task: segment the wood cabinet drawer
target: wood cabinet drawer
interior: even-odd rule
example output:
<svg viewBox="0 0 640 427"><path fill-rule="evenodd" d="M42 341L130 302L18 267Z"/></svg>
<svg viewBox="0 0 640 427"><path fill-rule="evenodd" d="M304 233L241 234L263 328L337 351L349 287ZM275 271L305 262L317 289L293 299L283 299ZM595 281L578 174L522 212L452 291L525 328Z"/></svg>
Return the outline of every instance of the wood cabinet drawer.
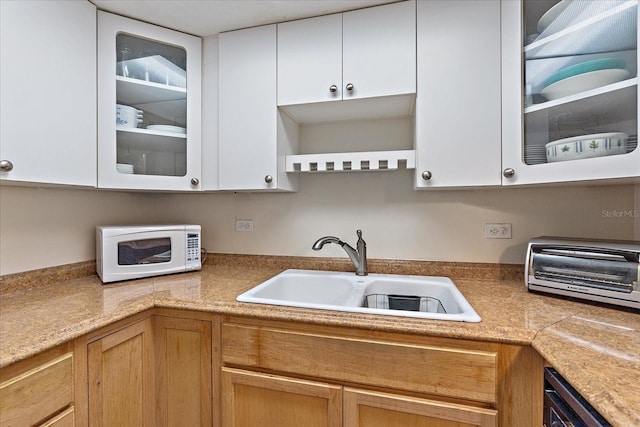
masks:
<svg viewBox="0 0 640 427"><path fill-rule="evenodd" d="M230 323L224 323L222 329L222 360L225 365L245 366L303 376L317 377L341 382L363 384L393 389L432 394L491 403L496 403L497 375L497 352L434 346L407 342L389 342L376 339L334 335Z"/></svg>
<svg viewBox="0 0 640 427"><path fill-rule="evenodd" d="M42 424L38 427L75 427L74 418L74 409L75 408L71 407L66 410Z"/></svg>
<svg viewBox="0 0 640 427"><path fill-rule="evenodd" d="M489 409L393 394L350 388L344 388L344 426L353 426L382 427L391 426L414 427L422 426L453 427L467 426L472 427L496 427L498 423L497 411Z"/></svg>
<svg viewBox="0 0 640 427"><path fill-rule="evenodd" d="M24 425L32 425L42 422L62 409L73 403L73 362L72 353L66 353L30 369L20 374L2 381L0 385L0 400L1 426Z"/></svg>

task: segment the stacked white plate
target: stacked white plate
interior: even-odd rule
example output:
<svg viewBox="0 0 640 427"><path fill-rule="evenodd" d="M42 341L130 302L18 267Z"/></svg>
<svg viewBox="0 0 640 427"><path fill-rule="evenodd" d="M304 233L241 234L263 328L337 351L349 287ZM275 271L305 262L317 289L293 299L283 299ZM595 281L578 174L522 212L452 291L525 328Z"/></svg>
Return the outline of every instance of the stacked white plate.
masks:
<svg viewBox="0 0 640 427"><path fill-rule="evenodd" d="M529 165L539 164L547 162L546 150L544 145L525 145L525 163Z"/></svg>
<svg viewBox="0 0 640 427"><path fill-rule="evenodd" d="M134 168L132 164L116 163L116 168L119 173L126 174L133 174L134 172Z"/></svg>
<svg viewBox="0 0 640 427"><path fill-rule="evenodd" d="M549 25L560 16L565 9L569 6L571 0L561 0L548 10L540 19L537 24L537 30L539 34L546 30Z"/></svg>
<svg viewBox="0 0 640 427"><path fill-rule="evenodd" d="M629 153L633 151L637 148L638 144L638 140L637 135L630 135L627 140L627 143L626 152Z"/></svg>
<svg viewBox="0 0 640 427"><path fill-rule="evenodd" d="M185 134L186 134L186 128L177 126L169 125L149 125L145 127L147 128L145 129L149 130L174 133Z"/></svg>
<svg viewBox="0 0 640 427"><path fill-rule="evenodd" d="M120 104L116 104L116 124L118 127L129 128L136 128L143 123L143 111L137 109L133 107Z"/></svg>

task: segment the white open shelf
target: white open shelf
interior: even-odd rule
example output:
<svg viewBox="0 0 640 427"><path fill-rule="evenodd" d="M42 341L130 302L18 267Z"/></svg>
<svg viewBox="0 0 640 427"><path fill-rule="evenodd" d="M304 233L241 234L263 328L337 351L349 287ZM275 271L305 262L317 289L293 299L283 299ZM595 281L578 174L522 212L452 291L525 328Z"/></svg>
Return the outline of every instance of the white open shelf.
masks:
<svg viewBox="0 0 640 427"><path fill-rule="evenodd" d="M638 78L634 77L623 81L604 86L599 87L586 91L554 100L525 107L524 113L527 114L545 110L565 104L598 96L606 96L622 89L628 89L627 92L635 96L635 89L638 84ZM631 105L635 98L630 98L627 105ZM620 93L616 93L613 95L619 97ZM613 98L612 103L617 101ZM620 99L616 102L620 104Z"/></svg>
<svg viewBox="0 0 640 427"><path fill-rule="evenodd" d="M373 171L405 169L415 169L415 150L398 150L396 151L381 151L361 152L314 154L292 155L286 156L286 172L323 172L346 171Z"/></svg>
<svg viewBox="0 0 640 427"><path fill-rule="evenodd" d="M179 87L119 76L116 76L117 98L117 102L128 106L132 106L167 120L166 123L182 125L186 125L186 107L187 95L186 88Z"/></svg>
<svg viewBox="0 0 640 427"><path fill-rule="evenodd" d="M408 117L413 116L415 108L415 93L408 94L376 97L370 98L338 100L295 105L278 105L279 109L286 112L297 124L301 125L343 121L368 120Z"/></svg>
<svg viewBox="0 0 640 427"><path fill-rule="evenodd" d="M184 88L120 76L116 76L116 80L118 97L120 102L128 104L141 104L182 99L186 99L188 91Z"/></svg>
<svg viewBox="0 0 640 427"><path fill-rule="evenodd" d="M118 147L124 149L129 148L146 151L164 151L172 153L184 153L186 150L186 134L156 131L136 128L125 128L117 127L117 135Z"/></svg>

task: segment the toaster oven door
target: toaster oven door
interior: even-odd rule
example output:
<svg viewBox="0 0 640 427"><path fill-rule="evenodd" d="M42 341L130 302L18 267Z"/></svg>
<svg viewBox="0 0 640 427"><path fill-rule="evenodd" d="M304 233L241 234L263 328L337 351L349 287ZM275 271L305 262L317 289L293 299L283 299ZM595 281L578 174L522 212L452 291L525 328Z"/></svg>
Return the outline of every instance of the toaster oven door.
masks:
<svg viewBox="0 0 640 427"><path fill-rule="evenodd" d="M638 263L629 261L620 255L609 255L593 253L585 253L577 256L573 251L545 249L532 254L532 268L534 278L548 281L582 286L616 292L631 293L634 289L634 284L638 279Z"/></svg>

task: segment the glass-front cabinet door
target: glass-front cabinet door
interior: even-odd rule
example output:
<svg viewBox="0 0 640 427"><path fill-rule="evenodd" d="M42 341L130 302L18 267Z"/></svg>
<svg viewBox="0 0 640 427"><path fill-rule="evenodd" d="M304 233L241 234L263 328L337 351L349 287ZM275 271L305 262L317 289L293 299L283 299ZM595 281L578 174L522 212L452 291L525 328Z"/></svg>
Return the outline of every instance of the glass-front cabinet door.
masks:
<svg viewBox="0 0 640 427"><path fill-rule="evenodd" d="M640 176L640 151L637 147L638 121L638 27L638 0L507 0L502 2L503 96L503 185L556 182L618 180L638 180Z"/></svg>
<svg viewBox="0 0 640 427"><path fill-rule="evenodd" d="M196 190L200 188L201 162L201 40L196 37L99 11L98 20L98 187L105 188L164 190Z"/></svg>

